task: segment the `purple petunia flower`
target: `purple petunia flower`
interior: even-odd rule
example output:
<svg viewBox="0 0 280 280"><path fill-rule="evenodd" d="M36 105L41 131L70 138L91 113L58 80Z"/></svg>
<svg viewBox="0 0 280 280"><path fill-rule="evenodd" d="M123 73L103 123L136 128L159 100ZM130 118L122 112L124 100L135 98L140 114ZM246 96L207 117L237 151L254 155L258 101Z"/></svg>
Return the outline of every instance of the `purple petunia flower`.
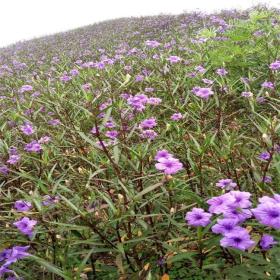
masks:
<svg viewBox="0 0 280 280"><path fill-rule="evenodd" d="M45 195L43 198L42 204L45 206L48 206L59 202L60 198L57 196L55 196Z"/></svg>
<svg viewBox="0 0 280 280"><path fill-rule="evenodd" d="M220 214L225 212L228 208L230 204L231 205L233 204L235 200L233 196L228 193L215 197L212 198L206 201L210 205L209 210L210 213Z"/></svg>
<svg viewBox="0 0 280 280"><path fill-rule="evenodd" d="M175 64L173 63L177 63L182 60L181 59L181 58L177 56L168 56L170 57L166 59L169 61L169 62Z"/></svg>
<svg viewBox="0 0 280 280"><path fill-rule="evenodd" d="M108 131L104 134L109 138L114 139L116 139L118 135L119 134L117 130L113 130L112 131Z"/></svg>
<svg viewBox="0 0 280 280"><path fill-rule="evenodd" d="M30 237L33 235L33 231L34 227L37 223L37 221L36 220L32 220L27 217L23 217L22 219L18 220L18 221L13 223L18 229L20 232Z"/></svg>
<svg viewBox="0 0 280 280"><path fill-rule="evenodd" d="M222 179L217 182L219 183L216 183L216 186L222 188L222 189L231 190L237 186L236 182L235 184L232 179Z"/></svg>
<svg viewBox="0 0 280 280"><path fill-rule="evenodd" d="M32 204L29 202L27 201L19 200L15 202L14 207L17 211L21 212L25 211L29 211L32 208Z"/></svg>
<svg viewBox="0 0 280 280"><path fill-rule="evenodd" d="M151 48L155 48L161 45L160 44L158 41L154 40L147 40L145 43L145 45Z"/></svg>
<svg viewBox="0 0 280 280"><path fill-rule="evenodd" d="M161 158L166 158L164 159L173 158L173 155L171 154L166 150L159 150L156 155L155 157L155 161L156 159L157 161Z"/></svg>
<svg viewBox="0 0 280 280"><path fill-rule="evenodd" d="M243 97L249 98L253 97L253 93L251 92L242 92L241 95Z"/></svg>
<svg viewBox="0 0 280 280"><path fill-rule="evenodd" d="M235 219L239 222L237 223L241 223L248 219L252 217L252 214L250 210L248 209L244 209L233 207L228 206L230 207L226 208L223 214L224 218Z"/></svg>
<svg viewBox="0 0 280 280"><path fill-rule="evenodd" d="M154 118L151 118L147 119L141 122L139 126L142 129L147 129L154 128L157 124L156 119Z"/></svg>
<svg viewBox="0 0 280 280"><path fill-rule="evenodd" d="M235 191L230 191L229 193L234 199L234 200L233 204L229 205L232 207L241 208L249 208L252 204L249 199L250 199L251 195L249 192Z"/></svg>
<svg viewBox="0 0 280 280"><path fill-rule="evenodd" d="M212 214L205 212L203 209L199 208L193 208L192 210L186 213L185 219L188 225L195 226L195 227L200 226L206 227L211 221L210 219L211 219Z"/></svg>
<svg viewBox="0 0 280 280"><path fill-rule="evenodd" d="M269 152L262 152L258 157L260 160L267 161L271 158L271 156Z"/></svg>
<svg viewBox="0 0 280 280"><path fill-rule="evenodd" d="M24 125L20 126L21 131L26 135L32 135L35 131L31 123L25 123Z"/></svg>
<svg viewBox="0 0 280 280"><path fill-rule="evenodd" d="M27 91L32 91L33 89L34 88L30 85L23 85L19 90L20 93L23 93Z"/></svg>
<svg viewBox="0 0 280 280"><path fill-rule="evenodd" d="M274 245L278 243L274 240L273 236L266 234L264 234L261 239L260 241L260 245L263 250L267 250L272 248L273 246Z"/></svg>
<svg viewBox="0 0 280 280"><path fill-rule="evenodd" d="M156 105L160 104L162 102L161 98L153 97L151 97L147 100L147 104Z"/></svg>
<svg viewBox="0 0 280 280"><path fill-rule="evenodd" d="M24 148L24 150L28 152L32 152L39 153L42 149L41 145L35 140L31 141L31 142L26 144Z"/></svg>
<svg viewBox="0 0 280 280"><path fill-rule="evenodd" d="M256 207L258 208L252 209L252 211L256 219L262 224L276 229L280 229L280 203L274 203L261 201L263 202Z"/></svg>
<svg viewBox="0 0 280 280"><path fill-rule="evenodd" d="M156 168L157 169L163 171L167 175L174 174L183 169L183 164L177 159L169 157L170 158L160 158L158 159L158 163L155 164Z"/></svg>
<svg viewBox="0 0 280 280"><path fill-rule="evenodd" d="M175 113L171 116L171 120L176 121L177 121L183 118L182 114L180 113Z"/></svg>
<svg viewBox="0 0 280 280"><path fill-rule="evenodd" d="M272 181L272 180L271 176L264 176L262 179L263 182L266 183L271 183Z"/></svg>
<svg viewBox="0 0 280 280"><path fill-rule="evenodd" d="M216 73L221 76L224 76L228 74L229 73L225 70L227 69L221 68L220 68L216 70Z"/></svg>
<svg viewBox="0 0 280 280"><path fill-rule="evenodd" d="M46 136L42 136L38 141L39 144L44 144L50 142L51 138L52 137Z"/></svg>
<svg viewBox="0 0 280 280"><path fill-rule="evenodd" d="M202 81L206 84L211 85L215 82L214 81L207 79L202 79Z"/></svg>
<svg viewBox="0 0 280 280"><path fill-rule="evenodd" d="M264 88L274 89L274 84L273 83L269 81L266 81L264 82L260 85Z"/></svg>
<svg viewBox="0 0 280 280"><path fill-rule="evenodd" d="M275 60L277 61L272 62L269 67L269 68L273 70L277 70L280 69L280 60Z"/></svg>
<svg viewBox="0 0 280 280"><path fill-rule="evenodd" d="M8 266L13 263L14 263L19 260L24 258L30 256L30 254L26 252L29 248L31 246L15 246L10 249L6 249L7 252L5 254L5 265Z"/></svg>
<svg viewBox="0 0 280 280"><path fill-rule="evenodd" d="M8 175L9 173L9 168L5 165L1 165L0 163L0 174L4 175Z"/></svg>
<svg viewBox="0 0 280 280"><path fill-rule="evenodd" d="M241 229L241 227L237 226L238 224L238 220L234 219L230 219L226 218L228 219L218 219L217 222L218 223L213 226L212 227L212 231L217 234L221 234L224 235L238 229Z"/></svg>
<svg viewBox="0 0 280 280"><path fill-rule="evenodd" d="M16 154L12 154L11 156L10 154L8 161L7 159L7 163L12 164L10 165L14 165L18 163L21 157L19 156L21 155Z"/></svg>
<svg viewBox="0 0 280 280"><path fill-rule="evenodd" d="M249 248L253 246L255 243L254 241L250 239L250 236L246 229L242 228L238 228L238 229L226 234L225 235L220 241L221 246L226 248L229 247L237 249L244 251Z"/></svg>
<svg viewBox="0 0 280 280"><path fill-rule="evenodd" d="M214 92L209 88L194 87L192 90L193 93L197 96L203 99L206 99L207 100L210 96L214 94Z"/></svg>
<svg viewBox="0 0 280 280"><path fill-rule="evenodd" d="M57 126L61 124L61 123L59 119L53 119L49 121L48 120L48 124L52 125L53 126Z"/></svg>
<svg viewBox="0 0 280 280"><path fill-rule="evenodd" d="M154 140L158 135L155 131L151 129L146 129L148 130L143 130L141 134L140 135L141 138L147 139Z"/></svg>

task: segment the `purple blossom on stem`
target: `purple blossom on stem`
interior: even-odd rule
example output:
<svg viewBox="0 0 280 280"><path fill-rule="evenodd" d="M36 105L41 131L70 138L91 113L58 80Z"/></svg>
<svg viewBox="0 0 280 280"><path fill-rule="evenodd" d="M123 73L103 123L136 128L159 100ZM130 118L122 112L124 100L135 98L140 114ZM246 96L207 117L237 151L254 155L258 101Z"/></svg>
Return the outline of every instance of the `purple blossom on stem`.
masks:
<svg viewBox="0 0 280 280"><path fill-rule="evenodd" d="M203 99L207 100L210 96L214 94L214 92L209 88L194 87L192 90L193 93L197 96Z"/></svg>
<svg viewBox="0 0 280 280"><path fill-rule="evenodd" d="M195 227L202 226L204 227L211 223L211 219L210 221L212 214L205 212L203 209L199 208L193 208L192 210L186 213L185 219L188 225L195 226Z"/></svg>
<svg viewBox="0 0 280 280"><path fill-rule="evenodd" d="M226 248L229 247L237 249L244 251L247 249L248 249L254 245L256 243L250 239L250 236L246 229L242 228L238 228L238 229L226 234L225 235L220 241L221 246Z"/></svg>
<svg viewBox="0 0 280 280"><path fill-rule="evenodd" d="M31 123L25 123L24 125L20 126L21 131L26 135L32 135L35 131Z"/></svg>
<svg viewBox="0 0 280 280"><path fill-rule="evenodd" d="M268 250L272 248L273 246L274 245L278 243L275 241L273 236L266 234L264 234L261 239L260 242L260 247L264 250Z"/></svg>
<svg viewBox="0 0 280 280"><path fill-rule="evenodd" d="M37 153L41 152L42 148L42 146L35 140L31 141L31 142L26 144L24 148L25 151L29 152L33 152Z"/></svg>
<svg viewBox="0 0 280 280"><path fill-rule="evenodd" d="M237 185L232 179L222 179L217 182L219 183L216 183L216 186L221 188L223 189L230 190L234 189Z"/></svg>
<svg viewBox="0 0 280 280"><path fill-rule="evenodd" d="M177 121L183 118L183 115L180 113L175 113L171 116L171 120L176 121Z"/></svg>
<svg viewBox="0 0 280 280"><path fill-rule="evenodd" d="M13 223L13 225L15 225L21 233L30 237L33 235L33 231L34 227L37 223L37 221L36 220L32 220L27 217L23 217L22 219L18 220L19 221Z"/></svg>
<svg viewBox="0 0 280 280"><path fill-rule="evenodd" d="M171 157L167 158L164 158L162 157L157 160L159 162L155 164L157 170L164 171L164 173L167 175L174 174L183 169L183 164L177 159Z"/></svg>
<svg viewBox="0 0 280 280"><path fill-rule="evenodd" d="M30 202L21 200L19 200L15 202L14 207L18 212L21 212L28 211L32 208L32 204Z"/></svg>

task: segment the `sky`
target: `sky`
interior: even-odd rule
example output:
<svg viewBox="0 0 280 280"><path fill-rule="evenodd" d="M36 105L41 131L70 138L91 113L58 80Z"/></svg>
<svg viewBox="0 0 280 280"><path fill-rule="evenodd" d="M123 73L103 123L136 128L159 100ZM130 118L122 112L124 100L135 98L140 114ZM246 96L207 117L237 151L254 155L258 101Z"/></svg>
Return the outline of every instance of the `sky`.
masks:
<svg viewBox="0 0 280 280"><path fill-rule="evenodd" d="M280 0L0 0L0 48L19 41L30 39L59 32L73 29L105 20L123 17L153 15L157 15L162 13L173 14L178 14L184 11L189 11L198 10L206 12L216 11L222 9L229 9L233 8L244 9L248 8L259 3L265 3L270 6L280 8Z"/></svg>

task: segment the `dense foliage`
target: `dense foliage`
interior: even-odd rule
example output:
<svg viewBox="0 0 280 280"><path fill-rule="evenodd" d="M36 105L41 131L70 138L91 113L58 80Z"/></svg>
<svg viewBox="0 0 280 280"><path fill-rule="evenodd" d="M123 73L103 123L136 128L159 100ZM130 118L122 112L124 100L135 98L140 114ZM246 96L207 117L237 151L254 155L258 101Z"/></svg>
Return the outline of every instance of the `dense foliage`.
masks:
<svg viewBox="0 0 280 280"><path fill-rule="evenodd" d="M280 279L279 229L280 225L280 140L279 103L280 73L280 11L255 8L247 11L225 11L218 14L206 15L201 13L113 20L68 32L16 44L0 50L0 212L0 278L7 279L187 279Z"/></svg>

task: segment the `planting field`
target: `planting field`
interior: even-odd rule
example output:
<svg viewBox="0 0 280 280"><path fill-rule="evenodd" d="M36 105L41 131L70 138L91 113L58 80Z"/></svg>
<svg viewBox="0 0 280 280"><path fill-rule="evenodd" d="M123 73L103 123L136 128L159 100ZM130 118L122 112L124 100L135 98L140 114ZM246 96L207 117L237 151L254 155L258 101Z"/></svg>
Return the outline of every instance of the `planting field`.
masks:
<svg viewBox="0 0 280 280"><path fill-rule="evenodd" d="M280 279L280 98L280 11L258 7L245 11L226 11L216 14L191 13L174 16L161 16L112 20L67 32L19 43L0 50L0 279L51 280L95 279L104 280L175 280L194 279L247 280Z"/></svg>

